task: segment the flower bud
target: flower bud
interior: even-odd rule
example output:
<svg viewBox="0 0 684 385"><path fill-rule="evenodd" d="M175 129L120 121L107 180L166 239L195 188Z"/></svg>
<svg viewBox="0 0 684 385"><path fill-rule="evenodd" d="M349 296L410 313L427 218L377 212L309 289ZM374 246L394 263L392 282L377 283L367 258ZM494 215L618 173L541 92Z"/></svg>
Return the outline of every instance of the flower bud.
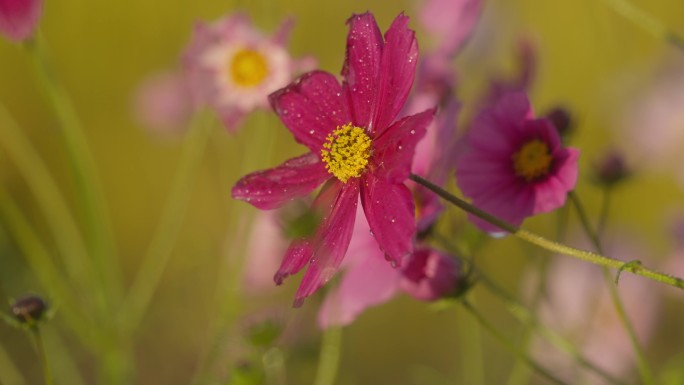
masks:
<svg viewBox="0 0 684 385"><path fill-rule="evenodd" d="M42 319L47 309L47 305L43 299L37 296L30 295L17 300L11 305L12 313L18 321L24 324L33 325Z"/></svg>
<svg viewBox="0 0 684 385"><path fill-rule="evenodd" d="M609 150L600 157L594 164L594 175L597 182L607 186L611 186L623 180L629 176L631 172L626 164L625 159L622 153L616 150Z"/></svg>
<svg viewBox="0 0 684 385"><path fill-rule="evenodd" d="M455 293L459 287L462 280L460 263L455 259L448 255L432 248L421 248L417 250L404 262L401 273L400 286L403 291L417 299L427 301L435 300Z"/></svg>
<svg viewBox="0 0 684 385"><path fill-rule="evenodd" d="M568 110L559 106L554 108L546 114L546 118L551 122L558 132L562 138L566 138L572 131L573 127L573 123L572 118Z"/></svg>
<svg viewBox="0 0 684 385"><path fill-rule="evenodd" d="M29 38L32 36L42 12L42 0L0 0L0 33L4 35L10 40L16 42L20 42Z"/></svg>

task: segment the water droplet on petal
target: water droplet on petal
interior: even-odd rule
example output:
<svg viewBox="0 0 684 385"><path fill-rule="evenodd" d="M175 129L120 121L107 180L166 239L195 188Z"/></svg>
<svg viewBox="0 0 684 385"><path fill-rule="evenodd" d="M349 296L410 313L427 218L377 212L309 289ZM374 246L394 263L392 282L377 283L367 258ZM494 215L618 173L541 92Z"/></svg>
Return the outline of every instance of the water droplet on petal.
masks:
<svg viewBox="0 0 684 385"><path fill-rule="evenodd" d="M400 144L398 147L398 150L402 150L403 148L402 144L401 146Z"/></svg>
<svg viewBox="0 0 684 385"><path fill-rule="evenodd" d="M309 133L313 135L315 132L314 130L310 130Z"/></svg>
<svg viewBox="0 0 684 385"><path fill-rule="evenodd" d="M412 129L410 132L410 134L413 134L411 135L415 134L415 130Z"/></svg>

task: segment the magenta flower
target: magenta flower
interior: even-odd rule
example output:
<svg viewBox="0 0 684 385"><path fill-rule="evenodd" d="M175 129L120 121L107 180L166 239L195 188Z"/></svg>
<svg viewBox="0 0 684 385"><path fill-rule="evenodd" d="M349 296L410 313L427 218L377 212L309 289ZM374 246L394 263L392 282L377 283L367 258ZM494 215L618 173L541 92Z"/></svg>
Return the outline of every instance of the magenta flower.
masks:
<svg viewBox="0 0 684 385"><path fill-rule="evenodd" d="M31 37L36 27L42 12L42 0L0 0L0 33L4 34L8 39L15 42L19 42Z"/></svg>
<svg viewBox="0 0 684 385"><path fill-rule="evenodd" d="M345 61L342 72L344 82L340 85L334 75L320 71L309 72L292 84L270 96L272 107L298 142L308 147L310 152L290 160L275 168L247 175L237 182L232 191L233 198L245 200L260 209L273 209L291 200L308 194L327 181L313 204L314 210L320 210L323 218L320 226L313 238L294 240L274 278L278 285L288 276L308 267L296 295L295 306L301 305L305 299L330 279L341 264L350 242L359 197L376 240L388 260L399 265L403 257L412 252L415 232L415 208L410 192L404 184L409 175L415 146L424 135L434 113L432 109L395 121L406 100L414 79L418 50L414 32L407 28L409 18L401 14L395 19L383 38L372 14L367 13L350 17Z"/></svg>
<svg viewBox="0 0 684 385"><path fill-rule="evenodd" d="M291 82L294 72L314 67L311 59L295 60L290 56L285 45L292 23L288 20L282 24L279 31L271 38L266 37L253 25L245 14L237 13L210 24L198 23L191 41L183 56L188 78L196 104L207 105L216 110L228 129L234 132L244 117L255 109L268 107L268 95Z"/></svg>
<svg viewBox="0 0 684 385"><path fill-rule="evenodd" d="M468 134L468 148L456 166L457 183L464 195L471 198L475 206L518 226L526 217L560 208L565 202L567 193L574 188L578 175L577 161L580 152L576 149L563 147L558 132L549 121L542 119L533 119L530 103L524 93L513 92L504 95L492 108L484 110L476 117ZM486 232L501 232L499 228L471 215L470 220Z"/></svg>

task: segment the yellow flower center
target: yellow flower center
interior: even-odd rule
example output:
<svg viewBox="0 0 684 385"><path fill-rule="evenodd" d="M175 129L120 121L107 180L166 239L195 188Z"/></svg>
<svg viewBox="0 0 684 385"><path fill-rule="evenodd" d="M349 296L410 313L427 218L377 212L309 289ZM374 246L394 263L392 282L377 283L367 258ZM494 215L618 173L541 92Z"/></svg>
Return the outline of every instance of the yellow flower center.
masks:
<svg viewBox="0 0 684 385"><path fill-rule="evenodd" d="M235 84L244 87L252 87L261 83L268 74L268 66L265 58L260 52L250 49L242 49L237 51L228 65L228 70L231 78Z"/></svg>
<svg viewBox="0 0 684 385"><path fill-rule="evenodd" d="M551 155L547 144L540 140L534 139L524 144L512 157L515 173L519 176L524 178L528 182L545 175L548 173L553 159Z"/></svg>
<svg viewBox="0 0 684 385"><path fill-rule="evenodd" d="M321 151L322 160L326 163L326 169L345 184L351 177L360 177L367 165L370 156L371 140L365 130L350 123L338 128L328 135Z"/></svg>

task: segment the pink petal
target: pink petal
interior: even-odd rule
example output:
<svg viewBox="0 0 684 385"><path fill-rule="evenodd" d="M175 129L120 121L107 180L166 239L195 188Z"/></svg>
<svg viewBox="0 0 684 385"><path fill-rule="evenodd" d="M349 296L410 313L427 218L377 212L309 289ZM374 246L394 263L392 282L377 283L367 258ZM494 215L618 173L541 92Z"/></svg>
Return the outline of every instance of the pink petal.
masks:
<svg viewBox="0 0 684 385"><path fill-rule="evenodd" d="M317 155L313 153L308 153L302 156L288 160L276 168L252 173L240 179L232 188L232 198L243 200L261 209L274 209L295 198L302 197L310 193L331 176L320 161Z"/></svg>
<svg viewBox="0 0 684 385"><path fill-rule="evenodd" d="M403 183L408 177L410 172L416 146L426 133L426 129L434 117L435 109L432 109L404 118L389 127L381 136L374 140L375 154L373 158L374 165L372 169L374 174L378 177L392 183Z"/></svg>
<svg viewBox="0 0 684 385"><path fill-rule="evenodd" d="M361 201L371 229L378 244L388 259L398 266L404 257L413 251L414 236L416 232L414 203L410 192L405 185L391 183L370 173L367 173L362 184Z"/></svg>
<svg viewBox="0 0 684 385"><path fill-rule="evenodd" d="M379 87L377 91L377 99L373 105L371 133L375 130L376 137L380 135L395 119L405 103L414 80L418 56L418 48L414 31L408 29L409 18L401 13L395 19L385 35L385 43L380 66L380 74Z"/></svg>
<svg viewBox="0 0 684 385"><path fill-rule="evenodd" d="M292 241L286 252L280 267L274 276L274 280L277 285L281 285L285 278L300 271L310 260L314 252L314 245L316 242L315 238L321 233L319 229L312 239L296 239ZM328 216L341 190L340 183L335 179L331 179L325 184L312 204L312 210L314 210L319 214Z"/></svg>
<svg viewBox="0 0 684 385"><path fill-rule="evenodd" d="M568 192L574 189L578 174L578 169L577 160L579 155L579 151L573 148L563 149L565 153L563 158L557 161L561 163L547 180L540 182L535 186L535 206L533 210L533 214L549 212L563 206L565 203Z"/></svg>
<svg viewBox="0 0 684 385"><path fill-rule="evenodd" d="M333 326L345 326L353 322L366 308L386 302L397 293L400 274L398 270L391 267L378 248L370 250L361 256L361 260L347 269L338 287L328 294L319 312L318 319L319 326L324 329Z"/></svg>
<svg viewBox="0 0 684 385"><path fill-rule="evenodd" d="M289 39L292 30L295 24L294 17L286 17L281 23L271 39L276 45L280 45L282 46L286 45Z"/></svg>
<svg viewBox="0 0 684 385"><path fill-rule="evenodd" d="M479 17L482 6L482 0L425 0L420 12L419 19L426 31L434 36L438 42L438 51L444 55L451 56L455 55L470 35Z"/></svg>
<svg viewBox="0 0 684 385"><path fill-rule="evenodd" d="M9 39L15 42L19 42L31 37L36 27L42 12L42 0L0 0L0 33L4 34Z"/></svg>
<svg viewBox="0 0 684 385"><path fill-rule="evenodd" d="M460 265L454 258L435 249L429 248L421 248L413 253L406 261L401 270L402 278L400 282L400 288L407 293L417 299L425 301L432 301L448 295L454 292L457 286L460 276Z"/></svg>
<svg viewBox="0 0 684 385"><path fill-rule="evenodd" d="M344 91L351 103L352 122L358 126L370 129L373 123L373 112L380 108L374 104L378 102L377 94L379 83L379 74L384 42L380 31L373 15L367 12L361 15L354 15L346 22L350 26L347 41L346 56L342 71L344 79L343 87Z"/></svg>
<svg viewBox="0 0 684 385"><path fill-rule="evenodd" d="M338 269L345 255L350 243L358 201L359 189L358 183L353 182L343 183L335 180L335 187L331 187L331 191L339 189L339 193L328 215L323 220L315 237L313 245L314 249L307 270L297 291L294 304L295 307L301 306L305 298L312 294L331 279Z"/></svg>
<svg viewBox="0 0 684 385"><path fill-rule="evenodd" d="M136 93L134 103L135 113L140 122L156 134L172 136L179 136L185 132L194 109L189 93L189 88L185 78L181 72L175 71L168 71L152 75L142 83Z"/></svg>
<svg viewBox="0 0 684 385"><path fill-rule="evenodd" d="M334 75L321 71L313 71L302 76L295 82L269 96L270 103L282 121L293 134L298 142L310 148L312 152L319 153L328 134L337 127L349 123L351 120L348 108L343 96L342 89Z"/></svg>

